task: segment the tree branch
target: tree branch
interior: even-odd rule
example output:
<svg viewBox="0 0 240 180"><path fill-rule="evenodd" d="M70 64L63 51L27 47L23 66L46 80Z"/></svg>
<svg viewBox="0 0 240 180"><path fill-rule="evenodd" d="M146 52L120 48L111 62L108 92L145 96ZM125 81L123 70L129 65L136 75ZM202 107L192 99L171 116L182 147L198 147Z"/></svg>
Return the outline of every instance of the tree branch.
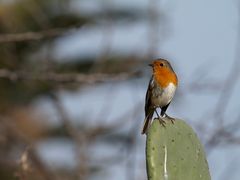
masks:
<svg viewBox="0 0 240 180"><path fill-rule="evenodd" d="M44 30L46 31L32 32L17 33L13 34L4 34L0 35L0 43L16 42L29 41L34 41L43 39L48 38L56 37L64 34L66 31L72 29L70 28L54 28L56 29Z"/></svg>
<svg viewBox="0 0 240 180"><path fill-rule="evenodd" d="M58 73L50 72L44 72L38 73L23 71L10 71L6 69L0 69L0 78L8 79L14 81L24 80L31 81L53 81L61 83L89 83L89 84L93 83L111 81L119 81L124 80L135 77L139 77L141 75L139 72L111 74L97 73L93 74L75 73L62 74Z"/></svg>

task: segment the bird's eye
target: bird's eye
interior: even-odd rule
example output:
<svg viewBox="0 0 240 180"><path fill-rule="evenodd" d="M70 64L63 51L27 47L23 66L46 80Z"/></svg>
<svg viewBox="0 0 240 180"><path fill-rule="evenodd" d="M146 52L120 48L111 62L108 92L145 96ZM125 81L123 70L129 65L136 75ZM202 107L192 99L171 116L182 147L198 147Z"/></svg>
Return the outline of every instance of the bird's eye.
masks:
<svg viewBox="0 0 240 180"><path fill-rule="evenodd" d="M160 63L160 66L163 66L163 63Z"/></svg>

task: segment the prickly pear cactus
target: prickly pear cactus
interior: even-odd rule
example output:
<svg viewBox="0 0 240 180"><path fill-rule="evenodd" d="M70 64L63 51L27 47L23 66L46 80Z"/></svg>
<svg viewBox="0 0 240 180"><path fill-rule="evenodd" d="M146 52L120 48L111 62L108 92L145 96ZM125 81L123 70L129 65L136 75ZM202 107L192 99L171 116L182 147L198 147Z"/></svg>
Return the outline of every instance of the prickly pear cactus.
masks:
<svg viewBox="0 0 240 180"><path fill-rule="evenodd" d="M171 121L164 118L166 122L166 127L164 127L157 121L159 120L154 120L147 133L146 150L146 156L147 170L148 180L211 180L210 175L206 158L203 148L200 142L192 128L183 121L178 119L172 125Z"/></svg>

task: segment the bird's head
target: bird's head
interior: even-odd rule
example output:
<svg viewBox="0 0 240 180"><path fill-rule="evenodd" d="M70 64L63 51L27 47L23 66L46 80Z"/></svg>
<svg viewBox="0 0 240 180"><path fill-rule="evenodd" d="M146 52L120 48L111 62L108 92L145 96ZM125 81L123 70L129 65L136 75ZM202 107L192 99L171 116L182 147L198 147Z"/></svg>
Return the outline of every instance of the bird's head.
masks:
<svg viewBox="0 0 240 180"><path fill-rule="evenodd" d="M163 59L156 59L158 60L154 60L151 64L148 65L152 67L154 72L157 71L164 71L168 70L173 71L173 70L170 64L167 60Z"/></svg>

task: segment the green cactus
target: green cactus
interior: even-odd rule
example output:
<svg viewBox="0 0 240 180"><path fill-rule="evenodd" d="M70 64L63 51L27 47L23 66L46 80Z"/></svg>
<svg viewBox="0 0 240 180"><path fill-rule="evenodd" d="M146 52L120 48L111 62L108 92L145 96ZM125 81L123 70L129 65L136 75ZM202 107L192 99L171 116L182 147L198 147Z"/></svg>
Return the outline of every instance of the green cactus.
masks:
<svg viewBox="0 0 240 180"><path fill-rule="evenodd" d="M166 121L166 127L164 127L157 121L159 120L154 120L147 133L146 150L146 156L147 170L148 180L209 180L211 179L207 162L203 147L191 127L181 120L177 119L173 125L171 121L166 118L162 118Z"/></svg>

